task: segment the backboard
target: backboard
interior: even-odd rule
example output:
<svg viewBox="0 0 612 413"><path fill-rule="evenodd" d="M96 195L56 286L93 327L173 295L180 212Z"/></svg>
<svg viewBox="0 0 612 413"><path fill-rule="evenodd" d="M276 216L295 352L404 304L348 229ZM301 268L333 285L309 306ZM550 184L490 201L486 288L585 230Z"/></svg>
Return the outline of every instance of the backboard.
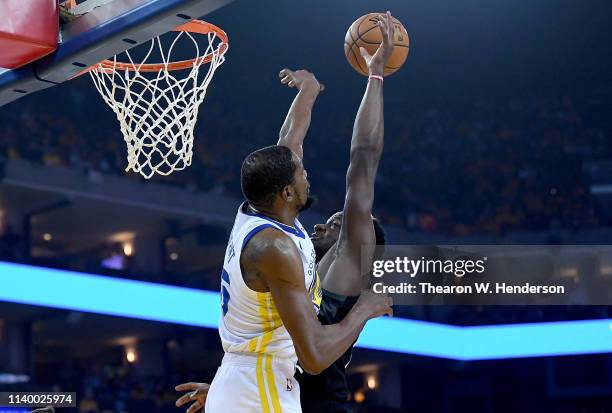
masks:
<svg viewBox="0 0 612 413"><path fill-rule="evenodd" d="M233 1L234 0L87 0L78 2L77 6L70 12L76 17L60 26L58 44L56 51L38 60L17 69L0 69L0 106L7 104L31 93L57 85L70 79L92 65L169 31L180 25L203 16Z"/></svg>

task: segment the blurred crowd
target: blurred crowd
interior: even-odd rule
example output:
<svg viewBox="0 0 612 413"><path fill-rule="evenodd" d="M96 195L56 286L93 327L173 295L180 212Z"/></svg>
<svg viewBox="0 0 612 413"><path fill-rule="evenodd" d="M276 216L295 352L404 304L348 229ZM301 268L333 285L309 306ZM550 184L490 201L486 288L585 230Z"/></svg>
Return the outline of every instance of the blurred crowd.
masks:
<svg viewBox="0 0 612 413"><path fill-rule="evenodd" d="M174 404L177 397L174 387L178 383L179 377L145 376L135 374L130 365L103 363L94 361L86 366L67 362L60 368L54 369L43 368L39 373L37 383L2 385L3 391L39 391L76 392L76 408L71 410L81 413L138 413L142 412L161 413L175 413L179 411Z"/></svg>
<svg viewBox="0 0 612 413"><path fill-rule="evenodd" d="M589 180L583 169L583 161L610 157L612 149L599 122L579 99L523 97L494 102L473 102L436 108L426 107L416 108L390 104L386 108L386 142L376 186L375 212L384 222L403 226L413 231L439 232L460 235L476 233L500 233L515 229L585 228L604 224L593 199L589 194ZM127 164L124 144L116 122L110 126L94 119L79 122L66 116L17 103L11 111L0 111L0 156L11 159L26 159L53 167L64 166L81 170L89 174L122 174ZM220 101L209 101L197 127L193 166L166 177L154 177L156 181L184 187L192 191L208 191L240 195L239 173L242 160L249 151L275 142L281 120L226 108ZM341 208L344 196L344 181L354 113L337 111L315 112L305 151L305 162L314 195L318 196L317 208L325 214ZM142 179L139 175L129 174L134 179Z"/></svg>
<svg viewBox="0 0 612 413"><path fill-rule="evenodd" d="M139 374L132 365L124 363L105 363L90 359L88 363L78 362L64 362L60 369L39 366L38 378L36 382L5 385L0 385L1 391L33 391L76 392L76 408L63 410L81 413L167 413L185 412L190 406L191 402L178 409L175 405L175 400L185 393L174 391L175 386L181 383L199 379L178 374L160 375L147 375ZM376 412L381 413L396 413L400 410L389 408L377 401L375 392L360 390L366 396L359 403L352 401L356 413Z"/></svg>
<svg viewBox="0 0 612 413"><path fill-rule="evenodd" d="M543 229L592 227L600 224L593 200L589 195L589 182L582 169L582 161L608 155L610 148L602 130L586 123L579 110L569 97L561 99L517 99L504 102L475 103L444 111L434 109L416 114L409 119L396 114L390 114L390 129L400 131L401 140L390 135L377 184L381 195L377 200L377 205L383 207L388 220L429 231L444 230L460 235L476 232L499 233L514 229L539 230ZM384 202L394 197L397 202Z"/></svg>

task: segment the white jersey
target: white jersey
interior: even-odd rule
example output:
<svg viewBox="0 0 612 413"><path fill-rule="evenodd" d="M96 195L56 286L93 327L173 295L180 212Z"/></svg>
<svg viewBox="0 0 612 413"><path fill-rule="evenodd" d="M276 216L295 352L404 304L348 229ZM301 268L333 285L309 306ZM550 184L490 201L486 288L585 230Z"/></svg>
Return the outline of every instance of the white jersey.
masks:
<svg viewBox="0 0 612 413"><path fill-rule="evenodd" d="M243 278L240 265L240 256L248 242L256 233L266 228L275 228L285 233L295 244L300 253L303 267L305 288L310 292L313 303L317 312L321 301L321 290L316 268L316 256L313 244L300 222L296 218L294 226L289 226L252 211L245 201L238 210L226 251L221 279L222 313L219 325L219 331L224 351L228 353L259 355L268 355L297 362L297 356L290 336L282 322L275 305L270 292L263 293L254 291L247 286Z"/></svg>

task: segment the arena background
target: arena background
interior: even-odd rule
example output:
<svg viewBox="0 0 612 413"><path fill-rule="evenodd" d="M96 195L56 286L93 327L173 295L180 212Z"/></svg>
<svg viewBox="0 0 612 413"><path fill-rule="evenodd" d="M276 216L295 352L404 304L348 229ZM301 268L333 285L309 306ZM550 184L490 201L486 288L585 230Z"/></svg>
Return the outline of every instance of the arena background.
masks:
<svg viewBox="0 0 612 413"><path fill-rule="evenodd" d="M229 33L231 44L226 61L213 80L197 125L194 165L184 171L145 182L139 175L125 174L125 149L117 122L86 76L24 98L0 109L0 261L213 291L218 291L220 265L228 233L240 199L239 172L242 158L254 149L274 143L294 92L279 85L277 74L282 67L310 69L326 87L316 105L305 149L305 163L318 204L302 218L308 229L341 208L352 124L366 81L347 64L341 47L345 32L353 20L366 12L390 9L406 26L412 42L406 66L385 81L385 148L377 181L374 211L388 230L389 241L398 244L609 244L612 239L611 189L612 179L611 111L612 105L612 5L606 1L452 1L252 2L241 0L205 17ZM78 392L79 412L176 412L174 385L187 380L210 381L223 354L216 329L198 326L15 303L0 301L0 390L57 390ZM608 354L500 358L476 361L358 348L348 375L356 412L612 412L612 357ZM431 306L395 308L397 318L463 326L610 319L610 307L592 306L505 307ZM48 292L60 301L79 292L62 290L59 282ZM401 337L436 347L436 337ZM0 280L11 277L10 266L1 266ZM146 303L147 297L134 297L134 303ZM570 333L559 340L576 340ZM158 312L172 313L171 305ZM49 278L65 274L49 272Z"/></svg>

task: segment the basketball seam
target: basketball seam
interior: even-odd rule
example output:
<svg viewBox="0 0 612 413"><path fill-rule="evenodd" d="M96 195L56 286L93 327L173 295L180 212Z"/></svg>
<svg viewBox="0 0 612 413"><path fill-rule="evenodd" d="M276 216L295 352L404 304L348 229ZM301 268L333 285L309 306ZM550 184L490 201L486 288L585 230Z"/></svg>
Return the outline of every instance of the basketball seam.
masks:
<svg viewBox="0 0 612 413"><path fill-rule="evenodd" d="M369 68L366 67L367 70L364 70L359 59L354 50L354 47L357 46L356 40L354 39L353 35L352 30L349 29L350 36L353 43L353 44L349 49L354 56L357 63L359 67L362 71L364 73L369 73Z"/></svg>
<svg viewBox="0 0 612 413"><path fill-rule="evenodd" d="M359 38L363 43L368 44L378 45L381 43L367 41L362 38ZM394 43L394 47L398 47L409 48L409 45L395 44Z"/></svg>
<svg viewBox="0 0 612 413"><path fill-rule="evenodd" d="M361 33L359 31L360 26L368 15L365 15L359 23L357 28L358 36L361 40L361 36L365 35L366 34L373 29L377 28L378 26L379 25L375 25L367 30L365 32ZM403 27L403 24L398 20L394 18L393 21L399 24ZM382 36L382 31L381 34Z"/></svg>
<svg viewBox="0 0 612 413"><path fill-rule="evenodd" d="M366 14L356 21L351 25L351 29L356 23L357 33L357 35L360 36L359 30L361 25L365 19L370 15L368 14ZM350 31L350 28L349 29Z"/></svg>
<svg viewBox="0 0 612 413"><path fill-rule="evenodd" d="M376 25L366 30L365 32L361 33L359 31L359 26L358 29L358 38L362 40L362 36L366 34L370 31L379 27ZM382 31L381 34L382 36Z"/></svg>

